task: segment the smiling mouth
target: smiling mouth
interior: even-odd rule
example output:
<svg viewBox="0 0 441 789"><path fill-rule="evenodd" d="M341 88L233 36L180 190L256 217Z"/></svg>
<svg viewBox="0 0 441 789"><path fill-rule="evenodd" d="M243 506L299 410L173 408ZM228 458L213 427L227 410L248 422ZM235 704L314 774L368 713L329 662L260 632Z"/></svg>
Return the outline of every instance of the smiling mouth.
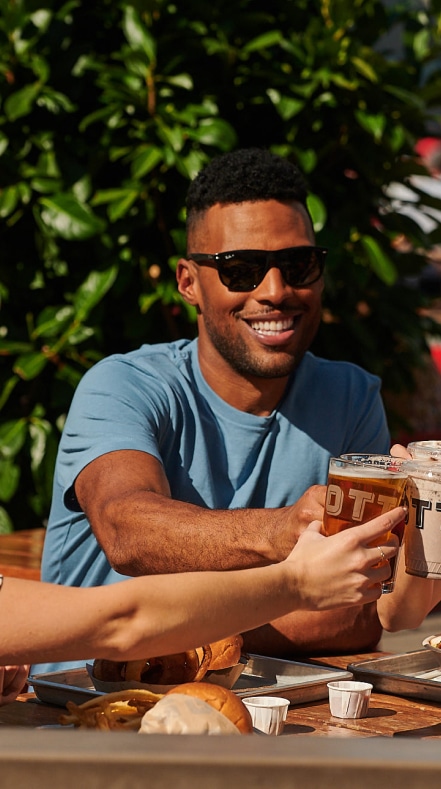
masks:
<svg viewBox="0 0 441 789"><path fill-rule="evenodd" d="M287 319L271 320L253 320L249 322L250 327L257 332L269 336L276 336L279 334L293 329L295 325L296 319L292 318L285 318Z"/></svg>

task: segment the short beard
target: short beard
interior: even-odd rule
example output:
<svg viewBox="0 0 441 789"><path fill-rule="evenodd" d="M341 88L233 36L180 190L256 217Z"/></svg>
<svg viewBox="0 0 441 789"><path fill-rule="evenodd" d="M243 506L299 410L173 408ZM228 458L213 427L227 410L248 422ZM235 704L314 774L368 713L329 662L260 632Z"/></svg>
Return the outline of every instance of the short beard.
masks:
<svg viewBox="0 0 441 789"><path fill-rule="evenodd" d="M221 356L235 372L246 378L255 377L269 379L284 378L289 376L297 367L303 357L304 352L293 357L276 348L267 348L268 354L263 358L251 353L249 348L240 337L233 340L218 331L216 325L205 317L205 327L208 335L213 345Z"/></svg>

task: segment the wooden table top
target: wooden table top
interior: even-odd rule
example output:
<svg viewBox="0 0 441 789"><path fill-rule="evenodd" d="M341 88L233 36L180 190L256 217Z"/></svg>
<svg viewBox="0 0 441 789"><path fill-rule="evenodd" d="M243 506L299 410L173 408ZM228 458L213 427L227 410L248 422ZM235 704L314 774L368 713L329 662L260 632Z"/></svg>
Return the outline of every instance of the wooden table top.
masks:
<svg viewBox="0 0 441 789"><path fill-rule="evenodd" d="M35 529L16 531L10 534L0 535L0 573L6 576L35 580L40 580L40 568L45 532L44 527Z"/></svg>
<svg viewBox="0 0 441 789"><path fill-rule="evenodd" d="M365 738L377 736L384 737L412 737L422 739L441 739L441 703L422 701L374 692L372 696L368 716L362 719L342 720L331 717L327 700L291 705L289 711L283 736L297 735L302 737L319 736L356 737ZM0 573L15 577L39 579L41 556L45 532L44 528L14 532L9 535L0 535ZM41 703L33 693L21 694L17 701L0 708L0 726L35 728L57 724L61 711L59 707ZM313 662L345 669L352 663L379 656L383 653L376 653L313 659Z"/></svg>
<svg viewBox="0 0 441 789"><path fill-rule="evenodd" d="M331 717L327 699L308 703L294 704L290 706L283 737L295 735L301 737L321 736L328 737L408 737L422 739L441 739L441 703L430 702L381 693L373 692L367 717L360 719L339 719ZM36 728L42 726L52 726L58 722L62 709L57 707L39 702L33 693L21 694L17 701L0 708L0 726ZM316 659L313 662L345 669L351 663L381 656L383 653L376 652L368 654Z"/></svg>

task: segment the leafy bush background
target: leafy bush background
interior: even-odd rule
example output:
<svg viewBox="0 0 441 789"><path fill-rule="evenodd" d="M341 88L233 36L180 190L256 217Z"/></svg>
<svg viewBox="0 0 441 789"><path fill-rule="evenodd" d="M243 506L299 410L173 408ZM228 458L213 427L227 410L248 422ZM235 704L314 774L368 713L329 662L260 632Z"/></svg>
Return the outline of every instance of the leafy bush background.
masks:
<svg viewBox="0 0 441 789"><path fill-rule="evenodd" d="M0 9L0 379L0 531L38 526L48 517L56 447L73 391L84 371L104 355L153 342L195 335L194 315L180 300L174 285L174 265L185 246L183 203L188 182L212 156L238 146L264 145L298 162L308 176L318 242L331 248L323 324L314 349L326 356L353 360L383 377L386 390L398 391L409 384L427 349L425 336L436 329L418 313L423 300L417 289L406 287L406 278L419 272L421 257L396 252L390 242L402 231L419 247L441 240L438 231L428 240L408 218L382 212L384 184L419 168L410 157L414 141L439 123L440 69L440 2L362 0L225 0L221 3L91 0L3 0ZM391 30L400 46L387 51Z"/></svg>

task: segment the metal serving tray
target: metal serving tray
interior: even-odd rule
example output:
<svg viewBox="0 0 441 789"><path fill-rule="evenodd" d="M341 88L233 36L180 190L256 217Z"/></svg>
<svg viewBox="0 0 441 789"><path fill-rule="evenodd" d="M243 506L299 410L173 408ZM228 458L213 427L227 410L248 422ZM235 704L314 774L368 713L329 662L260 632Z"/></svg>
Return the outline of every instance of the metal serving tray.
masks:
<svg viewBox="0 0 441 789"><path fill-rule="evenodd" d="M350 664L348 668L354 675L355 679L370 682L376 691L382 691L390 694L441 702L441 655L430 649L423 649L406 653L387 656Z"/></svg>
<svg viewBox="0 0 441 789"><path fill-rule="evenodd" d="M283 697L289 699L292 704L296 704L323 699L328 697L327 683L331 681L352 679L352 673L348 670L315 665L250 654L248 662L233 689L241 698L257 695L267 695Z"/></svg>
<svg viewBox="0 0 441 789"><path fill-rule="evenodd" d="M59 672L30 675L28 682L33 688L37 697L40 701L58 706L65 707L67 701L72 701L77 704L81 704L94 697L103 695L102 693L95 690L86 668L77 668Z"/></svg>
<svg viewBox="0 0 441 789"><path fill-rule="evenodd" d="M349 671L256 655L249 655L247 665L232 690L241 698L257 695L283 696L295 704L327 698L328 694L327 682L334 680L351 679L352 675ZM79 704L101 694L95 690L86 668L78 668L60 672L32 675L28 681L33 687L37 697L40 701L64 707L69 699Z"/></svg>

